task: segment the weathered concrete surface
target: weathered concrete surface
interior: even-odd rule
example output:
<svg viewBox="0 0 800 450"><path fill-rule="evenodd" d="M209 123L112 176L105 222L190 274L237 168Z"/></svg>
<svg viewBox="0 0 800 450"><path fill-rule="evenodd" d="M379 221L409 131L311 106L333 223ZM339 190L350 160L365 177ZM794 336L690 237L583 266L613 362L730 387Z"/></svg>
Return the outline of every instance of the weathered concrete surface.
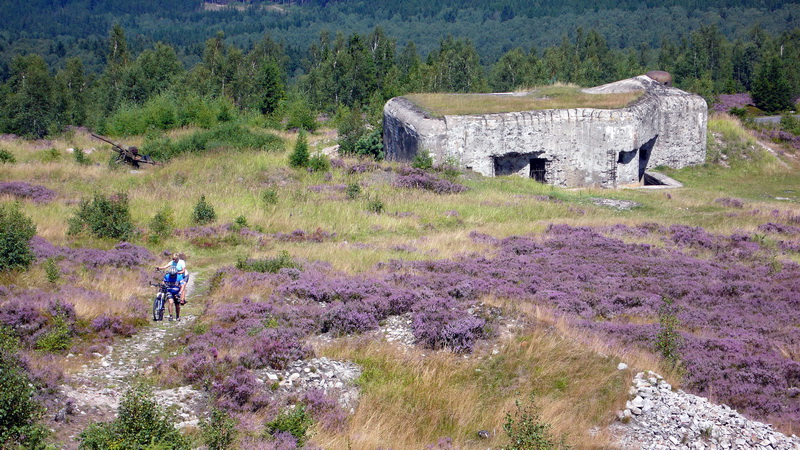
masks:
<svg viewBox="0 0 800 450"><path fill-rule="evenodd" d="M678 168L701 163L705 160L706 144L707 105L701 97L661 84L645 75L585 90L597 94L645 90L645 94L629 107L613 110L584 108L528 111L497 114L429 117L407 99L400 97L392 99L384 106L384 141L388 159L410 161L420 150L431 153L435 160L456 159L464 167L488 176L516 174L538 178L549 184L574 187L585 186L613 187L641 184L646 168L662 165Z"/></svg>

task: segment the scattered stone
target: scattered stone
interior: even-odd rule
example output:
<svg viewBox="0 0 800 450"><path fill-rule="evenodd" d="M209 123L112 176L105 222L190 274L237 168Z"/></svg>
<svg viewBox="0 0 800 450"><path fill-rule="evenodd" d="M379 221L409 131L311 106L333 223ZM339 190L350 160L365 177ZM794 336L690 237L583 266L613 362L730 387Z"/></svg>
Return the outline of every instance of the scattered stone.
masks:
<svg viewBox="0 0 800 450"><path fill-rule="evenodd" d="M624 363L619 363L617 367L617 370L626 370L628 367L628 365Z"/></svg>
<svg viewBox="0 0 800 450"><path fill-rule="evenodd" d="M621 200L602 198L590 198L590 199L594 205L599 206L607 207L621 211L628 211L634 208L641 206L638 202L627 200Z"/></svg>
<svg viewBox="0 0 800 450"><path fill-rule="evenodd" d="M663 449L702 449L757 448L800 450L800 438L793 436L789 437L771 429L771 425L749 420L727 406L714 404L702 397L688 394L681 390L673 391L672 386L665 382L661 376L652 372L637 373L632 383L631 398L626 404L626 409L617 413L619 422L612 426L612 430L619 435L617 445L622 448Z"/></svg>

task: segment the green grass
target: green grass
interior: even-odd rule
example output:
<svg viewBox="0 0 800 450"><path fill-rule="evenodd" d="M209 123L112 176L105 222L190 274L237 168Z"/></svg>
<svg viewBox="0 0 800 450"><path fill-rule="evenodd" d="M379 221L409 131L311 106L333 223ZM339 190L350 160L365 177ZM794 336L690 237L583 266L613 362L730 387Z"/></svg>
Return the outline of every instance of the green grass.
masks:
<svg viewBox="0 0 800 450"><path fill-rule="evenodd" d="M425 93L411 94L404 96L433 116L487 114L535 110L580 108L617 109L625 107L642 95L644 91L616 94L589 94L581 92L581 88L574 86L555 85L536 89L529 92L512 95L504 94L471 94Z"/></svg>

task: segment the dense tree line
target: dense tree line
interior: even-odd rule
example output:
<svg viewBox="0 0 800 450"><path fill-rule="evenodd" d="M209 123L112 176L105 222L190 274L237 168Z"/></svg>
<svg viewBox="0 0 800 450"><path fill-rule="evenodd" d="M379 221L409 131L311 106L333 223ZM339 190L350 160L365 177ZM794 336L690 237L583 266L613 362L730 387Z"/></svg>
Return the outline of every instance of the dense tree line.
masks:
<svg viewBox="0 0 800 450"><path fill-rule="evenodd" d="M81 125L112 134L136 134L190 124L207 127L238 114L255 114L275 123L286 117L291 125L312 130L314 112L332 113L352 131L347 137L354 150L368 148L368 153L377 153L375 128L380 126L380 112L386 99L409 92L473 92L508 91L557 82L596 85L659 69L673 73L677 86L713 99L716 94L750 91L764 110L787 110L800 91L800 29L774 36L757 26L750 28L747 40L729 40L716 26L705 26L678 40L664 40L660 47L612 48L598 30L578 28L557 45L544 48L517 47L503 53L494 63L484 65L472 40L447 35L423 58L413 41L399 47L395 39L379 27L365 34L321 33L299 61L284 44L267 35L246 49L230 44L221 31L201 45L198 63L186 69L173 46L158 42L135 53L122 26L114 25L102 42L104 64L101 73L88 72L81 58L66 58L62 69L54 70L39 53L19 54L12 59L0 91L0 132L39 137L62 130L67 125ZM371 127L352 122L363 116L373 123Z"/></svg>

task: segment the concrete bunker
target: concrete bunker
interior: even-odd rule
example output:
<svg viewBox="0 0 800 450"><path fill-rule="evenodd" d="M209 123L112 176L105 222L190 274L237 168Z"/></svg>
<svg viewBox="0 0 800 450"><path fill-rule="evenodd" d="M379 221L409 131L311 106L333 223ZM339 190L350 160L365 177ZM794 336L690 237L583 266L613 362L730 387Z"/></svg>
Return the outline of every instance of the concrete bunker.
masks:
<svg viewBox="0 0 800 450"><path fill-rule="evenodd" d="M645 92L630 104L618 109L579 108L519 111L503 113L434 116L404 97L393 98L384 106L384 143L388 160L409 161L420 151L428 152L437 162L458 160L462 166L487 176L517 175L551 185L567 187L602 187L641 186L656 183L646 173L654 166L678 168L704 163L706 150L707 104L701 97L669 86L669 80L663 77L658 80L643 75L637 77L583 90L586 94Z"/></svg>

